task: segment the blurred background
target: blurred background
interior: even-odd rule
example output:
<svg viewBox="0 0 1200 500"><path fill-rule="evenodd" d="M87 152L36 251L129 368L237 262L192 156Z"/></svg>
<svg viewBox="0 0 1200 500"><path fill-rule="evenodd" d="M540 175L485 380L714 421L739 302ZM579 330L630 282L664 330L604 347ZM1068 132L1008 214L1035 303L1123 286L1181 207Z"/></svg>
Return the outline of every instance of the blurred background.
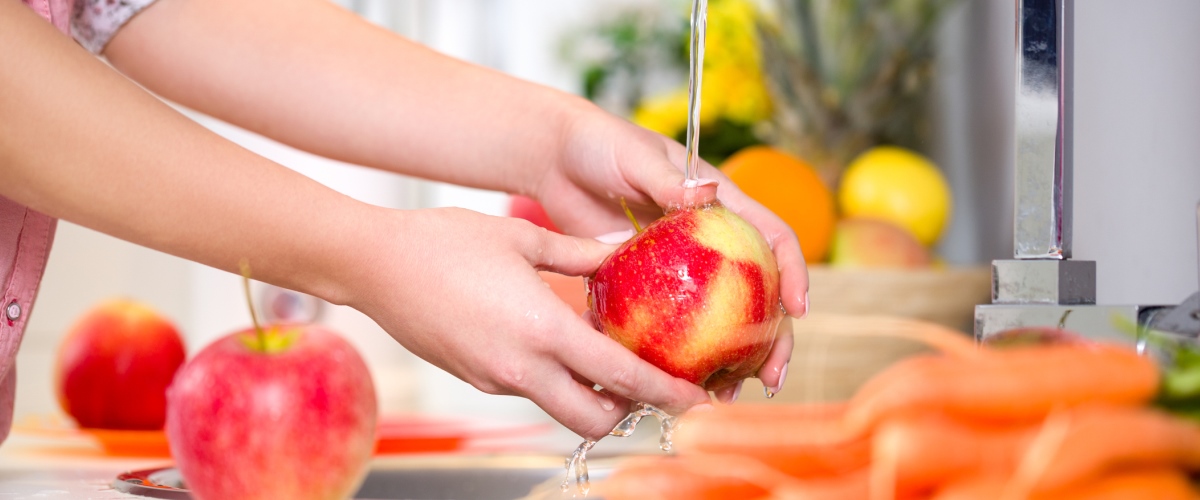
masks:
<svg viewBox="0 0 1200 500"><path fill-rule="evenodd" d="M704 154L716 165L753 144L769 147L742 157L738 167L746 182L771 185L763 193L789 211L812 200L826 200L827 211L802 209L796 227L806 248L826 248L810 258L814 271L813 310L849 313L885 310L933 318L966 330L972 304L987 300L988 262L1012 255L1012 199L1014 2L989 0L828 1L805 13L795 11L803 2L710 0ZM1189 0L1090 0L1076 3L1074 258L1097 260L1100 303L1174 304L1197 289L1196 204L1200 199L1200 35L1200 2ZM685 119L678 92L686 86L685 42L688 4L672 0L341 0L342 5L377 23L447 54L555 88L588 96L607 108L669 135L677 135ZM100 299L121 295L150 303L179 324L191 354L219 336L249 324L238 277L140 247L65 222L61 223L42 289L19 356L17 416L55 413L52 372L54 349L73 320ZM521 399L484 395L409 354L369 320L353 310L326 306L321 320L351 338L373 369L383 412L415 411L472 417L485 407L490 417L523 422L547 421L542 411ZM851 233L838 258L838 231L856 205L854 195L841 192L845 172L860 159L871 172L870 157L859 156L886 144L904 146L892 160L937 173L916 199L928 201L945 194L947 207L910 225L905 237L916 236L916 259L891 261L908 242L881 259L895 265L871 266L873 257L855 256ZM495 215L509 215L510 196L394 176L305 154L188 110L180 110L233 141L363 201L400 209L457 206ZM773 182L776 172L798 168L808 173L795 183Z"/></svg>

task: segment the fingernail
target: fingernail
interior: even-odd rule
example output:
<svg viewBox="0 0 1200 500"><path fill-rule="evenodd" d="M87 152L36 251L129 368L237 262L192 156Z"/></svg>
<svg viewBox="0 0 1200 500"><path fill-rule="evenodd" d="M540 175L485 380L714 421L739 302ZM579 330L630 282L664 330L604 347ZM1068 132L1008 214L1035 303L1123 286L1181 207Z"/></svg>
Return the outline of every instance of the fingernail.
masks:
<svg viewBox="0 0 1200 500"><path fill-rule="evenodd" d="M702 178L698 179L686 179L683 184L684 188L693 188L703 186L716 185L720 182L716 180L708 178Z"/></svg>
<svg viewBox="0 0 1200 500"><path fill-rule="evenodd" d="M788 370L789 362L784 365L780 373L780 376L776 386L771 389L771 392L776 394L781 391L787 376Z"/></svg>
<svg viewBox="0 0 1200 500"><path fill-rule="evenodd" d="M809 294L807 290L804 295L803 304L804 309L799 319L804 319L808 314L810 308L809 305Z"/></svg>
<svg viewBox="0 0 1200 500"><path fill-rule="evenodd" d="M630 239L635 233L631 228L630 230L617 231L597 236L594 239L603 243L610 244L617 244L622 243Z"/></svg>
<svg viewBox="0 0 1200 500"><path fill-rule="evenodd" d="M604 397L598 397L597 399L601 407L606 411L611 411L615 408L615 404L608 398Z"/></svg>
<svg viewBox="0 0 1200 500"><path fill-rule="evenodd" d="M738 382L734 391L730 399L729 404L733 404L738 398L742 390L744 380Z"/></svg>

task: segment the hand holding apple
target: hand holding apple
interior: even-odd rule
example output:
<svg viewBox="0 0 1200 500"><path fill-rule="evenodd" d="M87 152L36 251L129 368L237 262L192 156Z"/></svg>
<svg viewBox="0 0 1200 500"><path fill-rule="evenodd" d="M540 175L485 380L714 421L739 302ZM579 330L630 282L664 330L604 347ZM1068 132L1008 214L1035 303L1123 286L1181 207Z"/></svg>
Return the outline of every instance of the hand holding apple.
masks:
<svg viewBox="0 0 1200 500"><path fill-rule="evenodd" d="M567 133L563 135L564 145L553 167L539 172L534 189L523 190L536 198L568 234L600 235L630 228L621 210L614 202L623 197L639 220L653 220L662 216L664 207L702 203L716 200L757 229L772 249L780 276L780 299L789 316L802 318L808 310L808 278L800 244L795 233L782 219L746 194L720 170L701 160L698 168L699 183L695 188L685 186L686 153L685 146L674 140L632 125L628 121L603 113L584 113L575 116ZM786 325L777 334L772 351L756 376L774 393L782 388L792 350L792 336ZM736 391L732 386L723 398L721 390L716 391L718 400L728 400Z"/></svg>
<svg viewBox="0 0 1200 500"><path fill-rule="evenodd" d="M125 299L116 299L100 303L77 320L60 345L55 365L57 396L60 406L80 427L91 428L135 430L162 430L166 416L166 390L185 357L184 344L176 328L166 319L145 304Z"/></svg>
<svg viewBox="0 0 1200 500"><path fill-rule="evenodd" d="M773 252L758 230L719 203L671 211L621 246L599 267L589 285L592 308L604 332L646 360L673 375L711 390L723 388L756 374L770 351L783 311L780 302L780 278Z"/></svg>

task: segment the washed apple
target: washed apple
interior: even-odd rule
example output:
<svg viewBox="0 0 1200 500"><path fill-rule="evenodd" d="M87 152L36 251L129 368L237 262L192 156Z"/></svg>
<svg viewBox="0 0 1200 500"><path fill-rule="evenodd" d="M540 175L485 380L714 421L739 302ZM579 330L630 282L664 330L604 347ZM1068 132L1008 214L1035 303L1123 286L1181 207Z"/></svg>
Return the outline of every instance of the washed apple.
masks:
<svg viewBox="0 0 1200 500"><path fill-rule="evenodd" d="M911 233L899 226L883 220L868 218L849 218L839 221L836 227L830 253L830 265L834 267L853 268L923 268L929 266L931 262L930 253Z"/></svg>
<svg viewBox="0 0 1200 500"><path fill-rule="evenodd" d="M377 412L375 393L370 374L362 358L350 344L329 329L308 325L276 325L259 330L251 329L224 336L200 352L180 370L168 393L168 416L166 430L173 458L195 499L345 499L353 494L364 476L374 447Z"/></svg>
<svg viewBox="0 0 1200 500"><path fill-rule="evenodd" d="M509 216L524 219L533 223L538 226L549 230L558 233L562 232L553 222L540 203L533 199L525 196L515 195L511 199L509 210Z"/></svg>
<svg viewBox="0 0 1200 500"><path fill-rule="evenodd" d="M104 301L82 315L68 331L58 350L55 367L57 400L62 408L80 427L133 430L162 430L166 416L166 391L176 371L185 360L185 348L179 333L172 323L145 304L125 299Z"/></svg>
<svg viewBox="0 0 1200 500"><path fill-rule="evenodd" d="M604 332L636 354L670 374L712 390L754 375L766 359L782 316L778 267L771 249L758 230L720 204L674 210L654 222L617 249L599 267L589 284L590 304Z"/></svg>

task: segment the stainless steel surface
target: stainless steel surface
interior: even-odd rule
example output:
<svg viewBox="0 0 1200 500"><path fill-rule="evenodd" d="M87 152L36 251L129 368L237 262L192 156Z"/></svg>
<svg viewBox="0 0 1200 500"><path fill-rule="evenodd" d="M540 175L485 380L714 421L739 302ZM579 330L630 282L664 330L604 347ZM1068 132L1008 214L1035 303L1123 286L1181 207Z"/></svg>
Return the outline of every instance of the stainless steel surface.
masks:
<svg viewBox="0 0 1200 500"><path fill-rule="evenodd" d="M192 498L187 490L183 489L182 478L178 470L173 468L136 471L121 473L113 483L113 488L118 491L148 498L156 498L172 500L188 500Z"/></svg>
<svg viewBox="0 0 1200 500"><path fill-rule="evenodd" d="M992 303L997 304L1066 304L1071 305L1094 304L1096 300L1096 263L1092 261L1060 260L1002 260L992 262Z"/></svg>
<svg viewBox="0 0 1200 500"><path fill-rule="evenodd" d="M1091 339L1136 345L1138 339L1137 329L1144 306L1128 305L1017 305L993 304L977 306L975 316L975 332L978 340L983 341L1000 332L1011 329L1027 327L1052 327L1059 326L1072 331L1084 333Z"/></svg>
<svg viewBox="0 0 1200 500"><path fill-rule="evenodd" d="M1063 259L1071 257L1072 163L1072 118L1073 0L1017 0L1017 82L1015 126L1016 146L1016 161L1014 254L1017 259Z"/></svg>
<svg viewBox="0 0 1200 500"><path fill-rule="evenodd" d="M503 457L497 457L488 465L474 463L456 467L434 464L427 466L376 467L371 470L354 497L361 500L504 500L519 499L529 496L535 490L556 490L558 481L565 477L565 469L555 466L522 464L519 458L505 465ZM148 498L175 500L187 500L192 498L177 469L164 468L123 473L113 483L113 488L119 491ZM593 481L603 480L612 470L611 462L595 459L589 473ZM558 495L555 491L536 498L570 498L569 494ZM603 500L594 494L587 497L592 500Z"/></svg>
<svg viewBox="0 0 1200 500"><path fill-rule="evenodd" d="M1148 320L1148 327L1154 330L1185 336L1195 339L1200 338L1200 292L1198 292L1183 301L1180 305L1159 310Z"/></svg>

